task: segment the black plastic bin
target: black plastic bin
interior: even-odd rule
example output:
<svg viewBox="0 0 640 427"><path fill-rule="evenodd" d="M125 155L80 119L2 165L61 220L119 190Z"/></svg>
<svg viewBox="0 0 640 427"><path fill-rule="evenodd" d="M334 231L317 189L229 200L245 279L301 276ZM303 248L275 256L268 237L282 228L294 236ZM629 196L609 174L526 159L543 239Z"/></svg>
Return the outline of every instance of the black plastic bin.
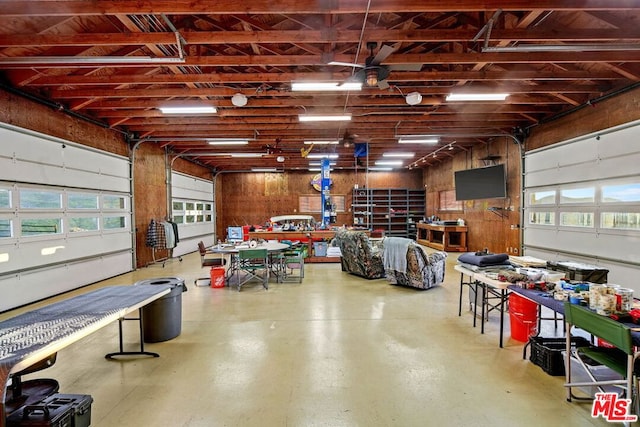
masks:
<svg viewBox="0 0 640 427"><path fill-rule="evenodd" d="M144 337L144 342L160 342L169 340L174 338L181 334L182 312L182 293L187 290L183 279L176 277L166 277L143 280L136 282L135 285L171 285L171 291L165 295L145 306L142 310L142 322Z"/></svg>

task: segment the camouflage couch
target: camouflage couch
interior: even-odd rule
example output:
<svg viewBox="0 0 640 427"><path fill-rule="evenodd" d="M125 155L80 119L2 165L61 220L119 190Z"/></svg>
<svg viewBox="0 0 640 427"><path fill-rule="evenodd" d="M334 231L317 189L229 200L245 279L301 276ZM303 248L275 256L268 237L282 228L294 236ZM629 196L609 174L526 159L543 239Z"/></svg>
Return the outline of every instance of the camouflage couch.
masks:
<svg viewBox="0 0 640 427"><path fill-rule="evenodd" d="M384 238L383 263L386 278L391 284L412 287L420 289L428 289L443 282L445 273L445 265L447 254L439 251L428 254L423 247L412 240L403 238L393 237Z"/></svg>
<svg viewBox="0 0 640 427"><path fill-rule="evenodd" d="M338 230L335 236L335 245L339 247L342 255L341 260L341 266L343 271L369 279L376 279L384 277L384 271L382 259L382 249L377 245L371 242L366 232L353 230Z"/></svg>

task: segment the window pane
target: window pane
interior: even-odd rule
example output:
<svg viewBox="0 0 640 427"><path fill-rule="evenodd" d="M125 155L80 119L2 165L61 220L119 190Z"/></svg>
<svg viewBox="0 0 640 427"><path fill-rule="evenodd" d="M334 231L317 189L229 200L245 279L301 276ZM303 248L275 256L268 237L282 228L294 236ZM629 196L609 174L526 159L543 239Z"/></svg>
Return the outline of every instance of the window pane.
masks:
<svg viewBox="0 0 640 427"><path fill-rule="evenodd" d="M602 201L605 203L636 202L640 201L640 184L628 184L624 185L604 186L602 188Z"/></svg>
<svg viewBox="0 0 640 427"><path fill-rule="evenodd" d="M202 211L204 208L204 204L202 203L197 203L196 205L196 209Z"/></svg>
<svg viewBox="0 0 640 427"><path fill-rule="evenodd" d="M529 216L529 224L550 225L555 225L555 214L552 212L531 212Z"/></svg>
<svg viewBox="0 0 640 427"><path fill-rule="evenodd" d="M126 226L126 218L123 216L118 216L114 217L104 217L103 220L104 225L104 229L118 229L125 228Z"/></svg>
<svg viewBox="0 0 640 427"><path fill-rule="evenodd" d="M208 203L206 204L205 205L205 210L207 211L211 211L212 209L212 204Z"/></svg>
<svg viewBox="0 0 640 427"><path fill-rule="evenodd" d="M636 230L640 229L640 213L633 213L611 212L603 212L601 215L601 227L611 229L631 229Z"/></svg>
<svg viewBox="0 0 640 427"><path fill-rule="evenodd" d="M62 231L62 220L59 218L55 219L23 219L21 222L21 233L23 236L27 236L49 234L60 234Z"/></svg>
<svg viewBox="0 0 640 427"><path fill-rule="evenodd" d="M530 205L534 205L555 204L555 199L556 191L545 191L535 192L530 194Z"/></svg>
<svg viewBox="0 0 640 427"><path fill-rule="evenodd" d="M57 192L53 192L32 190L20 190L20 208L31 209L60 209L62 206L61 197L61 193Z"/></svg>
<svg viewBox="0 0 640 427"><path fill-rule="evenodd" d="M11 191L7 189L0 189L0 208L11 208Z"/></svg>
<svg viewBox="0 0 640 427"><path fill-rule="evenodd" d="M122 196L108 195L103 195L103 209L117 209L119 210L126 209L126 198Z"/></svg>
<svg viewBox="0 0 640 427"><path fill-rule="evenodd" d="M8 219L0 219L0 238L4 238L11 237L13 236L12 223L12 221Z"/></svg>
<svg viewBox="0 0 640 427"><path fill-rule="evenodd" d="M207 222L211 222L212 220L212 215L209 215L209 214L205 216L205 221Z"/></svg>
<svg viewBox="0 0 640 427"><path fill-rule="evenodd" d="M172 209L175 211L179 211L184 210L184 203L182 202L178 202L174 201L172 204Z"/></svg>
<svg viewBox="0 0 640 427"><path fill-rule="evenodd" d="M68 196L68 208L73 209L98 209L98 195L93 194L70 193Z"/></svg>
<svg viewBox="0 0 640 427"><path fill-rule="evenodd" d="M196 220L196 222L203 222L204 220L204 216L202 215L197 215Z"/></svg>
<svg viewBox="0 0 640 427"><path fill-rule="evenodd" d="M580 189L569 189L561 190L560 195L560 203L594 203L595 199L595 188L582 188Z"/></svg>
<svg viewBox="0 0 640 427"><path fill-rule="evenodd" d="M587 227L591 228L594 227L594 214L585 212L560 212L560 225L564 226L575 227Z"/></svg>
<svg viewBox="0 0 640 427"><path fill-rule="evenodd" d="M98 230L98 217L92 218L83 217L79 218L69 218L69 232L78 232L93 231Z"/></svg>
<svg viewBox="0 0 640 427"><path fill-rule="evenodd" d="M175 215L173 219L176 224L180 224L184 223L184 216L180 215L177 215L176 217Z"/></svg>
<svg viewBox="0 0 640 427"><path fill-rule="evenodd" d="M194 210L194 204L195 203L190 202L186 203L186 210Z"/></svg>
<svg viewBox="0 0 640 427"><path fill-rule="evenodd" d="M195 221L195 216L193 215L188 215L186 218L186 222L189 223L194 223Z"/></svg>

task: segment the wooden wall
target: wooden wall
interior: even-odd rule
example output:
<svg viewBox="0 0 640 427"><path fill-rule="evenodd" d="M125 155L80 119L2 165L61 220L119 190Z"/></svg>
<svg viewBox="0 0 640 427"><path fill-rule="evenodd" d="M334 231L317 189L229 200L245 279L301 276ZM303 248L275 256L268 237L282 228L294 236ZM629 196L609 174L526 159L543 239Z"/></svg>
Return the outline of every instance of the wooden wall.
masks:
<svg viewBox="0 0 640 427"><path fill-rule="evenodd" d="M511 138L500 137L487 144L466 151L462 151L424 170L423 178L427 193L427 216L435 215L443 219L463 219L468 228L468 250L474 251L486 248L493 252L500 253L504 252L516 255L520 250L520 217L521 191L520 184L521 164L520 147ZM440 191L454 190L454 171L488 166L491 162L482 159L489 156L496 157L495 163L505 164L507 172L507 189L508 197L504 199L489 199L464 201L460 211L444 211L439 208ZM494 207L501 208L498 213L488 209ZM509 210L512 206L514 211Z"/></svg>
<svg viewBox="0 0 640 427"><path fill-rule="evenodd" d="M216 228L220 237L224 238L226 227L230 225L263 225L271 216L301 213L308 214L304 212L298 212L298 199L300 195L320 195L312 186L311 181L318 172L289 172L287 173L224 173L217 175L216 182L217 221ZM415 189L422 188L421 170L399 172L372 172L367 175L363 172L347 171L331 171L332 184L330 191L332 195L344 195L347 209L351 206L353 186L357 183L361 189L366 185L370 188L408 188ZM336 225L352 225L352 214L348 211L343 213L338 213ZM320 221L320 213L314 213L316 220Z"/></svg>

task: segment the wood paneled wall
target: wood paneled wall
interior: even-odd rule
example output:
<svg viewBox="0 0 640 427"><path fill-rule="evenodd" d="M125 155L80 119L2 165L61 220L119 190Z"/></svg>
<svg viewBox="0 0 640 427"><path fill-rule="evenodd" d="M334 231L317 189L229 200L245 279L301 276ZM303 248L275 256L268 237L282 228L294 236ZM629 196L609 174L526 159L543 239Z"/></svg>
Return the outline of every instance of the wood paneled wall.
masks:
<svg viewBox="0 0 640 427"><path fill-rule="evenodd" d="M221 173L216 178L217 221L216 226L220 238L224 238L227 225L263 225L271 216L301 213L308 214L298 211L298 200L300 195L320 195L312 186L311 182L317 173L311 172L290 172L286 173ZM332 195L344 195L347 212L338 213L336 225L352 225L352 218L350 209L352 200L352 189L356 183L361 189L365 186L372 188L422 188L422 172L418 170L399 172L372 172L367 175L363 172L347 171L331 171L332 184L330 191ZM320 220L320 213L312 213L316 220Z"/></svg>
<svg viewBox="0 0 640 427"><path fill-rule="evenodd" d="M500 137L486 145L466 151L462 151L438 164L425 169L423 178L427 193L427 216L435 215L443 219L464 219L468 229L468 247L471 252L487 248L493 252L516 254L520 251L520 220L521 188L520 184L521 166L520 146L512 138ZM463 201L461 211L444 211L440 209L440 192L455 189L454 176L455 171L488 166L491 162L482 159L490 156L496 157L495 163L505 164L507 172L507 189L508 197L504 199L491 199ZM500 209L497 213L488 209L495 207Z"/></svg>

